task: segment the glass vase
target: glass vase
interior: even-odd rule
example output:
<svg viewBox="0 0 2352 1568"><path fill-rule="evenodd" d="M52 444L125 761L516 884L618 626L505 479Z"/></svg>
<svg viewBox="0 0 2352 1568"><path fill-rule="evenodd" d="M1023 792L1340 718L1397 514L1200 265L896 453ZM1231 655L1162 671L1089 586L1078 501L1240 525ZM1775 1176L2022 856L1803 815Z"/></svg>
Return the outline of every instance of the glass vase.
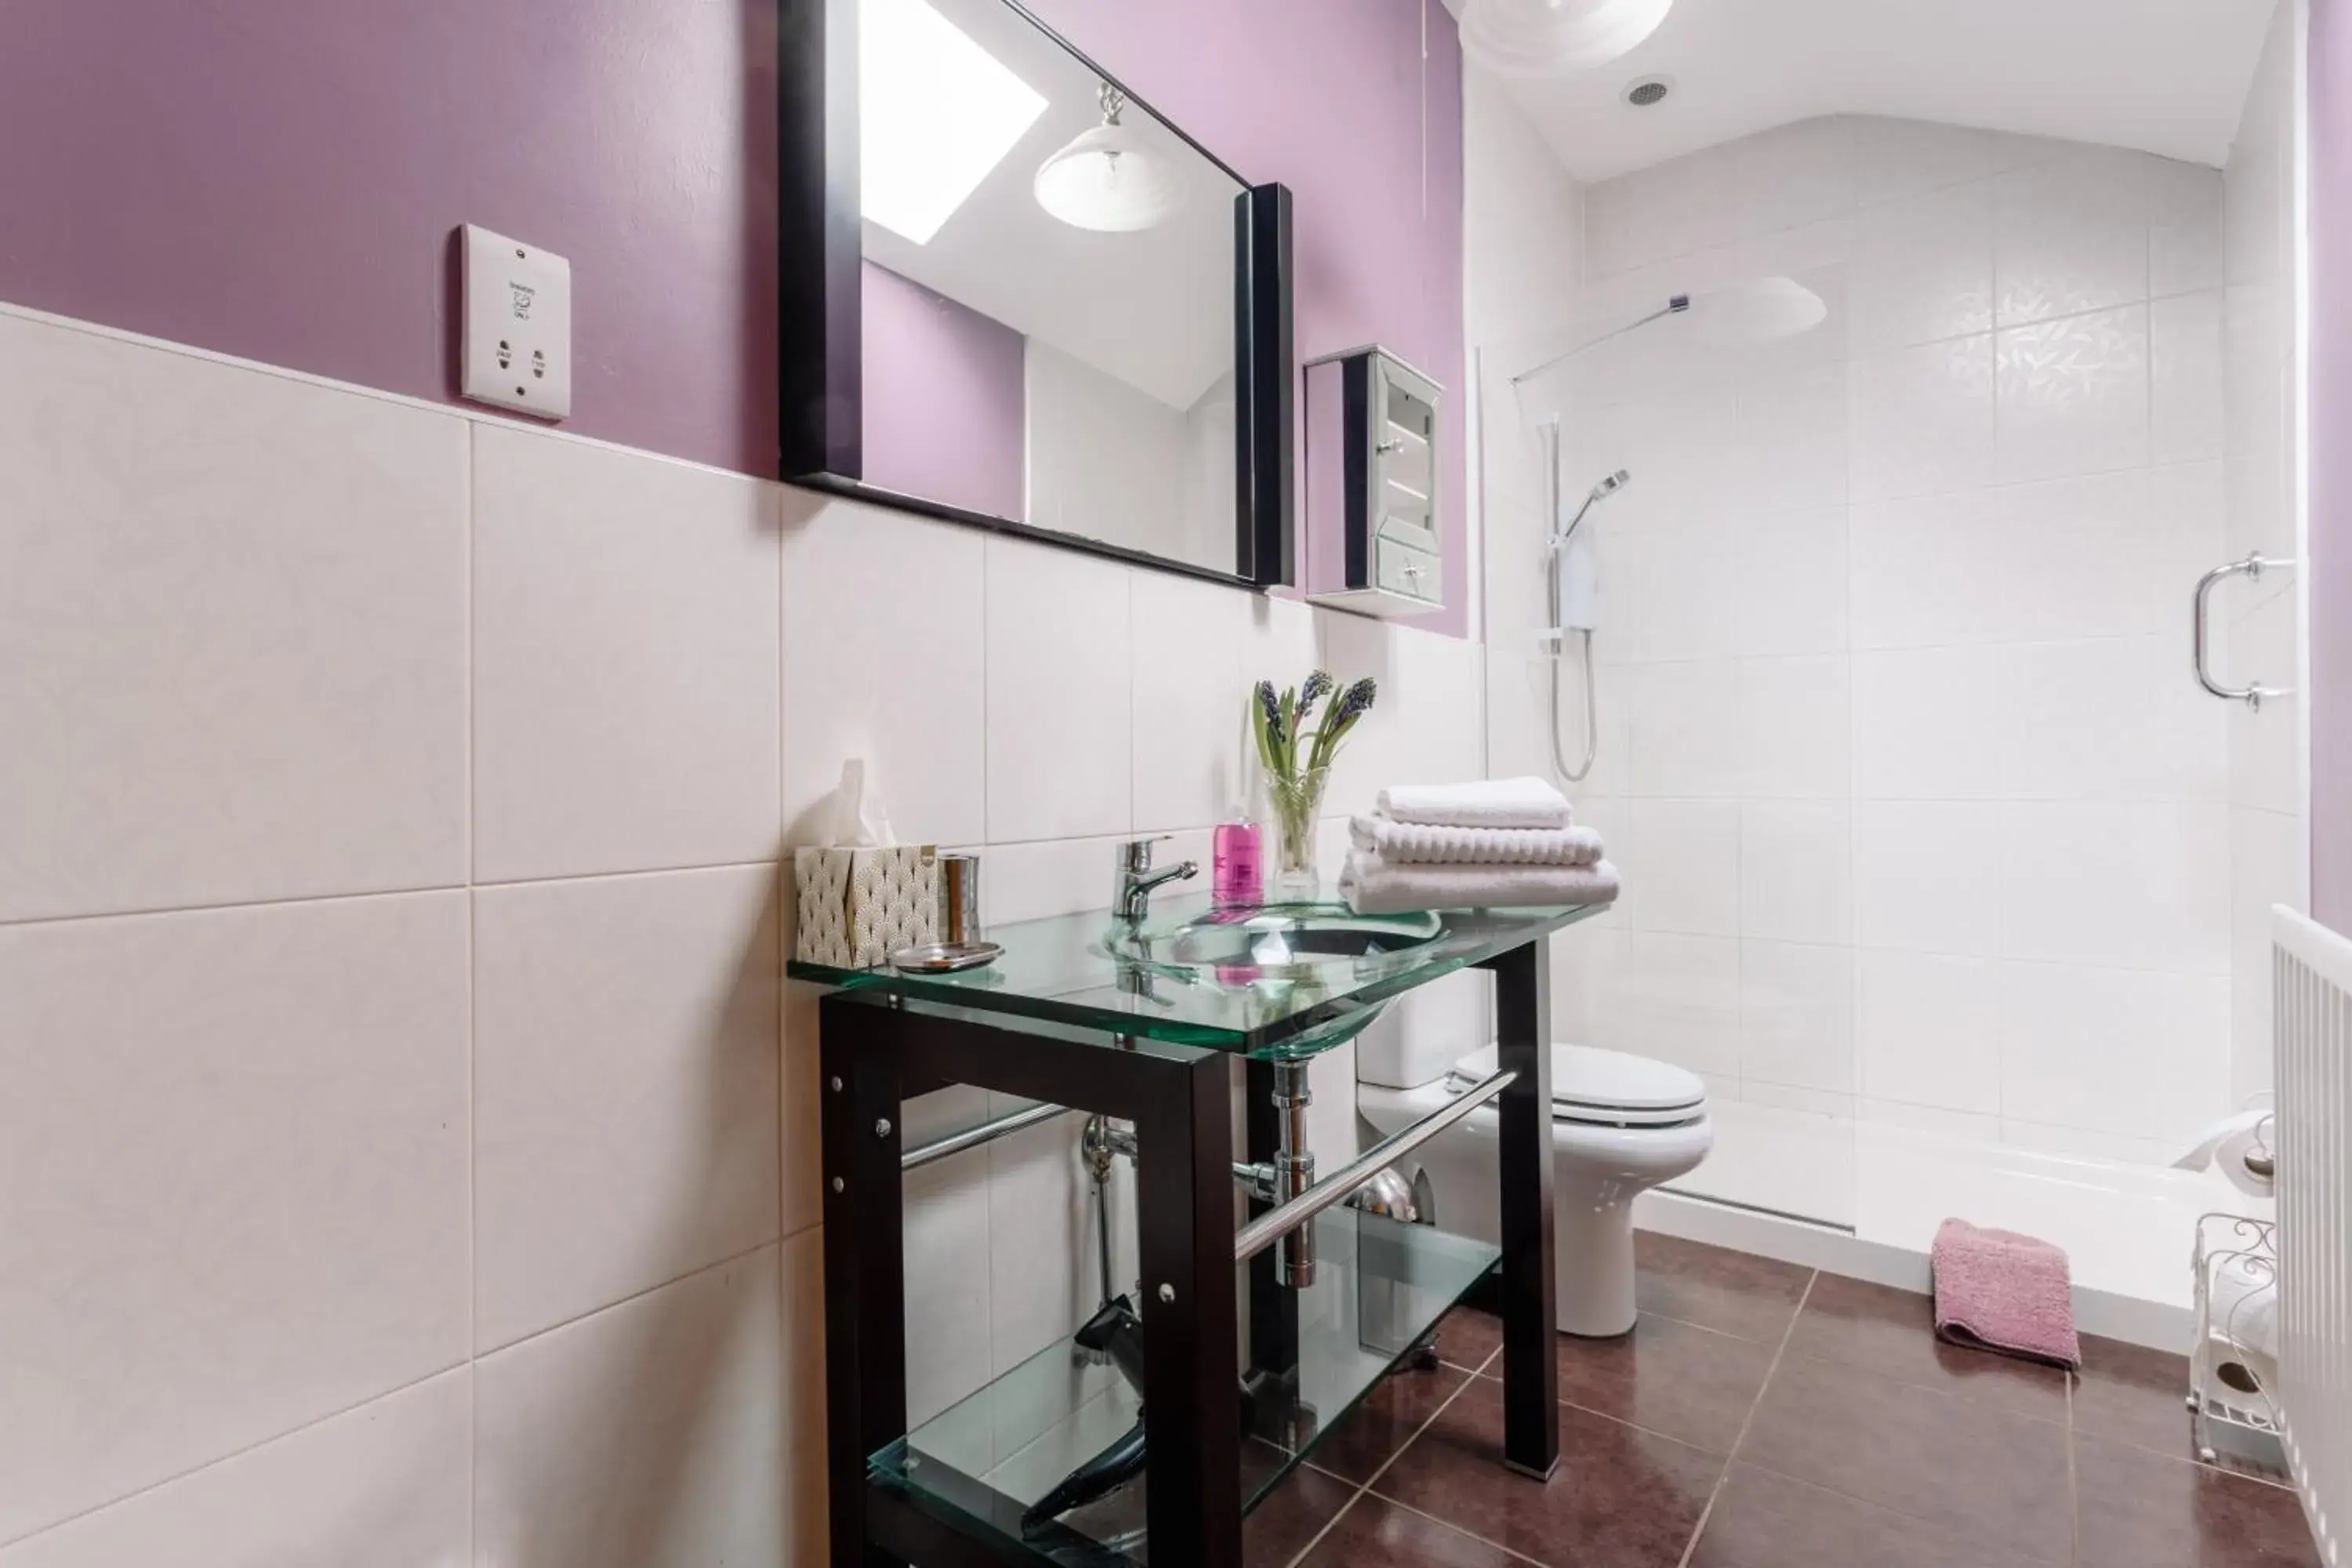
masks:
<svg viewBox="0 0 2352 1568"><path fill-rule="evenodd" d="M1270 902L1311 902L1321 891L1317 844L1322 802L1328 780L1328 768L1315 768L1288 779L1277 777L1267 780L1276 840Z"/></svg>

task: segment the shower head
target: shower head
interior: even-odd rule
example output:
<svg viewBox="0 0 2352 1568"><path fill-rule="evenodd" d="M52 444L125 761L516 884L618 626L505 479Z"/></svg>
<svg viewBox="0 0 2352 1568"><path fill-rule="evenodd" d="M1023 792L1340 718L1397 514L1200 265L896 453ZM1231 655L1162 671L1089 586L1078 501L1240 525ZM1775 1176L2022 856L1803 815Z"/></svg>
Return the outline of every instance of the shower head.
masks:
<svg viewBox="0 0 2352 1568"><path fill-rule="evenodd" d="M1683 322L1677 330L1700 343L1712 346L1759 345L1797 337L1821 325L1828 316L1828 305L1820 295L1794 279L1773 274L1703 289L1672 295L1664 305L1590 339L1509 378L1515 389L1598 347L1659 321Z"/></svg>
<svg viewBox="0 0 2352 1568"><path fill-rule="evenodd" d="M1595 504L1608 499L1631 482L1630 471L1621 468L1606 475L1594 486L1576 513L1550 543L1555 551L1563 549L1571 542L1586 515Z"/></svg>
<svg viewBox="0 0 2352 1568"><path fill-rule="evenodd" d="M1676 296L1672 313L1687 315L1692 334L1704 342L1719 345L1767 343L1801 335L1822 323L1829 313L1826 302L1810 288L1787 276L1766 276L1743 280L1691 295Z"/></svg>

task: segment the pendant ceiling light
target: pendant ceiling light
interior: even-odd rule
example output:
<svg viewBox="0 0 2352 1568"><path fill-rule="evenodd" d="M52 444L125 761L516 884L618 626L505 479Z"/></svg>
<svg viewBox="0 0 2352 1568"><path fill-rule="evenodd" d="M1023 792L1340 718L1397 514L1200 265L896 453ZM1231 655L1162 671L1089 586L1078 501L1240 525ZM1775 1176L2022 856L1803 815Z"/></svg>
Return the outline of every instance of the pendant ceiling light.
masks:
<svg viewBox="0 0 2352 1568"><path fill-rule="evenodd" d="M1045 161L1035 175L1033 188L1038 203L1052 216L1076 227L1106 232L1129 232L1151 228L1172 216L1185 202L1184 176L1171 159L1119 120L1126 102L1120 91L1105 84L1099 93L1104 122L1080 134Z"/></svg>
<svg viewBox="0 0 2352 1568"><path fill-rule="evenodd" d="M1634 48L1658 28L1674 0L1465 0L1459 30L1465 51L1486 67L1506 76L1527 78L1547 77L1609 63Z"/></svg>

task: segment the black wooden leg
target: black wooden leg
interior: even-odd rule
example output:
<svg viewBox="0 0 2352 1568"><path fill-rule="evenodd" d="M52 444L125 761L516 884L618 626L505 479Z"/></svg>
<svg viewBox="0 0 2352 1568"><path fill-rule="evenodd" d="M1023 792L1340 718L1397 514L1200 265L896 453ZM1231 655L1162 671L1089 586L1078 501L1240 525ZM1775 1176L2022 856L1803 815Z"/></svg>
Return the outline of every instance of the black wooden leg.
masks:
<svg viewBox="0 0 2352 1568"><path fill-rule="evenodd" d="M867 1458L906 1431L904 1273L899 1081L890 1051L859 1038L854 1022L826 1018L822 1047L824 1231L831 1563L834 1568L885 1568L898 1560L867 1543Z"/></svg>
<svg viewBox="0 0 2352 1568"><path fill-rule="evenodd" d="M1504 1328L1505 1458L1511 1468L1538 1477L1549 1477L1558 1460L1558 1384L1554 1258L1554 1165L1550 1110L1550 1022L1548 940L1540 939L1491 961L1496 982L1499 1068L1519 1075L1498 1098L1502 1320Z"/></svg>
<svg viewBox="0 0 2352 1568"><path fill-rule="evenodd" d="M1146 1341L1145 1413L1149 1447L1147 1518L1151 1562L1192 1568L1241 1568L1240 1427L1229 1058L1212 1054L1187 1065L1170 1064L1163 1092L1154 1092L1137 1119L1141 1310Z"/></svg>

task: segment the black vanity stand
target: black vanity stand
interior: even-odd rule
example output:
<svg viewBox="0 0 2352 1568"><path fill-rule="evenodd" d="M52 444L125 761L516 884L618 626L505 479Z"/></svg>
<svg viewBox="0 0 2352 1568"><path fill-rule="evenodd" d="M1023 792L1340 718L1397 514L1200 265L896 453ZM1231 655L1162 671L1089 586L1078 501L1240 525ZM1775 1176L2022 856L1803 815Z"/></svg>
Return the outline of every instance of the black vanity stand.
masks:
<svg viewBox="0 0 2352 1568"><path fill-rule="evenodd" d="M1136 1038L1106 1049L1101 1035L966 1007L940 1008L869 991L832 991L821 1002L825 1310L831 1562L838 1568L946 1568L1036 1562L1037 1558L972 1532L916 1489L895 1489L869 1479L869 1457L907 1435L901 1142L902 1102L950 1084L967 1084L1130 1121L1136 1125L1140 1272L1150 1435L1146 1505L1150 1559L1166 1568L1242 1568L1241 1435L1234 1412L1241 1337L1236 1309L1230 1051ZM1496 978L1499 1068L1518 1076L1499 1096L1500 1311L1504 1325L1505 1464L1529 1476L1549 1477L1558 1459L1548 941L1542 934L1481 962ZM1271 1250L1251 1261L1248 1311L1260 1373L1279 1377L1297 1341L1296 1296L1276 1281ZM1268 1064L1248 1063L1248 1157L1264 1161L1275 1152Z"/></svg>

